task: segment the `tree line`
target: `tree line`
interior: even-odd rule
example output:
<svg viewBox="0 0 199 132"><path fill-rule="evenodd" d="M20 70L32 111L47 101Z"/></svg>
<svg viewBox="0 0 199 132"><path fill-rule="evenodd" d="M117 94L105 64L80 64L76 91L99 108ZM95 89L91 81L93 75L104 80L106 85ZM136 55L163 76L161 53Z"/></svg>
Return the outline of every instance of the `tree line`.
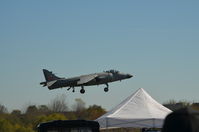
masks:
<svg viewBox="0 0 199 132"><path fill-rule="evenodd" d="M81 99L79 98L75 99L75 103L72 105L72 109L69 109L68 105L66 101L66 96L64 95L60 95L62 96L58 96L54 99L47 105L28 105L26 109L24 111L18 110L13 110L10 114L5 106L0 104L0 132L36 132L37 130L37 125L40 123L49 121L54 120L75 120L77 119L94 120L96 119L107 112L105 109L98 105L91 105L87 107L86 108L86 103ZM173 111L184 107L191 107L197 110L199 110L199 103L191 103L187 101L181 101L169 100L169 101L162 104Z"/></svg>
<svg viewBox="0 0 199 132"><path fill-rule="evenodd" d="M47 105L31 105L27 106L27 107L23 113L21 110L13 110L10 114L5 106L0 104L0 132L36 132L37 130L37 125L40 123L53 120L74 120L79 119L94 120L98 118L100 116L106 113L106 110L100 106L96 105L91 105L87 107L86 106L85 102L81 99L79 98L75 99L75 103L72 106L72 110L70 110L68 106L66 101L66 97L64 95L58 96L54 99Z"/></svg>
<svg viewBox="0 0 199 132"><path fill-rule="evenodd" d="M180 101L170 100L167 102L163 103L163 105L173 111L186 107L192 107L194 109L199 111L199 103L195 102L189 102L185 100Z"/></svg>

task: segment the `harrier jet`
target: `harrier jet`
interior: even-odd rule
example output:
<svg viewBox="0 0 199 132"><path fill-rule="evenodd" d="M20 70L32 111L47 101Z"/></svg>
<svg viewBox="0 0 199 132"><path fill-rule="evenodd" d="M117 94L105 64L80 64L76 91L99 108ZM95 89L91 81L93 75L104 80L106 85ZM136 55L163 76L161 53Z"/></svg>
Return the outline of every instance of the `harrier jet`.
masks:
<svg viewBox="0 0 199 132"><path fill-rule="evenodd" d="M130 78L134 76L130 74L125 74L118 71L114 70L105 71L100 73L95 73L86 75L76 76L78 77L66 78L62 78L58 77L52 73L52 72L45 69L43 69L44 76L46 81L44 82L39 83L44 86L43 87L47 86L49 90L65 87L70 87L66 90L70 90L72 87L72 91L75 92L75 87L81 87L80 93L84 94L85 92L84 86L88 86L104 84L107 86L104 89L105 92L108 92L109 89L107 88L109 87L108 83L111 82L117 81Z"/></svg>

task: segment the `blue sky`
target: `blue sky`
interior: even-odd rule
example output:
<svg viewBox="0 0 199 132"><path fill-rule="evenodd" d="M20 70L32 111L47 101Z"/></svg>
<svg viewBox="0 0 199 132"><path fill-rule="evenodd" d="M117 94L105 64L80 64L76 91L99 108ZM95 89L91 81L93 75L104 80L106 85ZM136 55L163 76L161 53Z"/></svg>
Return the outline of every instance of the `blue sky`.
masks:
<svg viewBox="0 0 199 132"><path fill-rule="evenodd" d="M6 106L9 110L16 109L21 109L27 104L47 104L58 95L65 94L69 105L73 104L75 98L81 98L86 102L87 106L94 104L100 105L108 110L116 105L139 88L143 88L154 98L161 103L165 102L171 99L192 101L199 102L198 89L199 83L198 79L199 71L199 51L199 14L198 1L159 1L155 0L147 1L121 1L115 0L103 1L83 1L79 0L75 1L52 1L48 0L38 1L14 0L12 1L0 1L0 87L0 103ZM110 84L110 92L106 93L103 90L104 86L98 86L86 87L86 92L83 96L79 92L79 88L76 89L76 93L62 89L51 91L39 85L44 79L42 72L43 68L51 70L59 76L63 77L67 77L96 72L100 72L104 70L115 69L136 75L134 78Z"/></svg>

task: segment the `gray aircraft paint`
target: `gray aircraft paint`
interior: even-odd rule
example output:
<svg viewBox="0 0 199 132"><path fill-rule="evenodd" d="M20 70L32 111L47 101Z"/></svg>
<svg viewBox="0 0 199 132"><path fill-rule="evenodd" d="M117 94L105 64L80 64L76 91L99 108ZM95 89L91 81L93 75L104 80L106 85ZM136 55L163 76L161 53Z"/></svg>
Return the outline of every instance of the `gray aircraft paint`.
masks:
<svg viewBox="0 0 199 132"><path fill-rule="evenodd" d="M84 75L79 76L70 78L61 78L56 76L51 72L45 69L43 69L44 76L46 80L45 82L41 82L40 84L49 88L49 90L65 87L69 87L68 90L72 88L74 93L75 89L73 88L81 86L80 94L85 92L84 87L85 86L90 86L95 85L106 84L107 87L104 88L104 91L107 92L108 90L108 83L121 80L127 79L133 77L133 75L129 74L122 73L118 71L114 70L106 71L100 73L96 73L92 74Z"/></svg>

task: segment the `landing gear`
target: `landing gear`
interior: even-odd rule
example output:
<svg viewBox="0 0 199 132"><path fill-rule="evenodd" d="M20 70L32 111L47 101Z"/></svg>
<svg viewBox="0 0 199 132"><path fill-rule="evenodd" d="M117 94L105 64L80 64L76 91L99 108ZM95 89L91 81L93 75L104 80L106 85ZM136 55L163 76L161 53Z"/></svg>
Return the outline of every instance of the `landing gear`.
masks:
<svg viewBox="0 0 199 132"><path fill-rule="evenodd" d="M80 93L83 94L85 93L84 87L82 85L81 88Z"/></svg>
<svg viewBox="0 0 199 132"><path fill-rule="evenodd" d="M108 90L108 87L105 87L104 90L106 92L108 92L109 88Z"/></svg>
<svg viewBox="0 0 199 132"><path fill-rule="evenodd" d="M107 82L106 85L107 87L104 88L104 91L107 92L108 92L109 89L108 88L109 86Z"/></svg>
<svg viewBox="0 0 199 132"><path fill-rule="evenodd" d="M70 87L67 89L68 91L72 88L72 92L75 92L75 88L74 87Z"/></svg>

